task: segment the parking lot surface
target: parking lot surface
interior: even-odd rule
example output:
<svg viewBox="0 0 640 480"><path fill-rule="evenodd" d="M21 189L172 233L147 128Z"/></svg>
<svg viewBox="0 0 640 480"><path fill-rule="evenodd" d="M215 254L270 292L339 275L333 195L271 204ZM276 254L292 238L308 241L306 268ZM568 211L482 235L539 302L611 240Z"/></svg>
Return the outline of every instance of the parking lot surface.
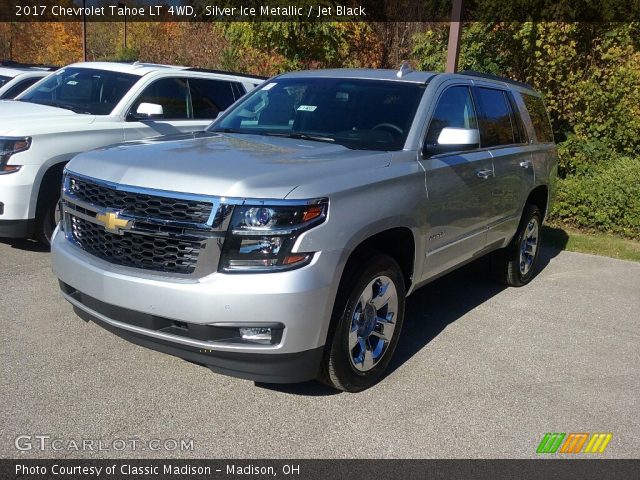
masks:
<svg viewBox="0 0 640 480"><path fill-rule="evenodd" d="M536 457L535 450L546 432L612 432L613 438L602 456L635 458L640 448L640 264L581 254L544 250L543 268L530 285L519 289L503 289L487 280L483 260L426 286L409 298L404 331L390 374L379 385L359 394L337 393L313 382L299 385L265 385L215 374L204 368L128 343L93 324L78 319L60 294L49 264L49 254L26 241L0 241L0 292L1 356L0 403L2 410L0 457L22 458L190 457L195 458L480 458ZM36 435L57 439L56 450L40 450ZM193 440L192 449L173 448L173 441ZM82 447L82 440L94 441L92 449ZM140 440L133 452L131 439Z"/></svg>

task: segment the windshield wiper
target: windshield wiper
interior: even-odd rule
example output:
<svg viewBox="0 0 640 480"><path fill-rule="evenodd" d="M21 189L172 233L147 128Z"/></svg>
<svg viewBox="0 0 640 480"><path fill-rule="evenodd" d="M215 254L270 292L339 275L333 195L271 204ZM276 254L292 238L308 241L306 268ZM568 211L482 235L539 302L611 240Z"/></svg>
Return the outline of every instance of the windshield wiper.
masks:
<svg viewBox="0 0 640 480"><path fill-rule="evenodd" d="M335 139L330 137L297 132L284 133L262 132L259 134L270 136L277 136L296 139L300 139L314 141L322 142L335 143Z"/></svg>
<svg viewBox="0 0 640 480"><path fill-rule="evenodd" d="M218 128L220 129L209 130L212 132L223 133L246 134L252 135L273 136L284 137L288 138L299 139L322 142L335 143L335 139L330 137L297 132L291 132L287 133L281 132L255 131L245 131L228 128Z"/></svg>
<svg viewBox="0 0 640 480"><path fill-rule="evenodd" d="M247 131L242 131L230 128L220 128L222 129L217 129L209 130L209 132L222 133L247 134L255 134L255 132Z"/></svg>

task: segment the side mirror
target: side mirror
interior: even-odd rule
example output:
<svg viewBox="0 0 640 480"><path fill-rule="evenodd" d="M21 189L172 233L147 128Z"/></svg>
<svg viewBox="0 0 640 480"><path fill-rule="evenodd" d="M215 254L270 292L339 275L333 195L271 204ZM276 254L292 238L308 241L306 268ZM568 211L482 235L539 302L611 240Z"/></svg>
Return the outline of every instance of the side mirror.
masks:
<svg viewBox="0 0 640 480"><path fill-rule="evenodd" d="M141 103L138 107L133 117L138 120L147 119L158 118L162 118L164 114L162 105L150 103Z"/></svg>
<svg viewBox="0 0 640 480"><path fill-rule="evenodd" d="M443 153L468 150L478 148L480 143L479 129L469 129L463 128L445 127L441 131L436 144L426 144L424 148L424 155L429 156Z"/></svg>

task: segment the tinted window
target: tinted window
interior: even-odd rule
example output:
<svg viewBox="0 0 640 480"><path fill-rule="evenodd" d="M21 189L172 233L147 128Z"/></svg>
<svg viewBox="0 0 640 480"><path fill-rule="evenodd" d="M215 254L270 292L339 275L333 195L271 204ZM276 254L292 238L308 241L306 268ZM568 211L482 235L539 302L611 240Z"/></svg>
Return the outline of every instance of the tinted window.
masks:
<svg viewBox="0 0 640 480"><path fill-rule="evenodd" d="M36 77L32 78L26 79L9 88L0 98L7 99L12 99L42 78Z"/></svg>
<svg viewBox="0 0 640 480"><path fill-rule="evenodd" d="M483 147L487 147L519 143L514 136L514 130L511 117L511 111L504 91L495 89L483 88L476 88L477 99L480 118L480 124L481 142Z"/></svg>
<svg viewBox="0 0 640 480"><path fill-rule="evenodd" d="M315 137L312 140L338 143L353 149L396 150L402 149L416 110L425 86L403 82L349 79L313 78L279 78L258 90L254 90L221 121L213 125L212 130L267 135Z"/></svg>
<svg viewBox="0 0 640 480"><path fill-rule="evenodd" d="M538 142L554 142L550 121L545 107L543 101L540 97L536 97L532 95L523 94L522 97L530 116Z"/></svg>
<svg viewBox="0 0 640 480"><path fill-rule="evenodd" d="M521 116L521 113L518 108L515 100L511 92L508 92L507 95L511 109L511 121L514 126L514 139L515 143L527 143L528 139Z"/></svg>
<svg viewBox="0 0 640 480"><path fill-rule="evenodd" d="M193 118L198 119L213 119L222 111L227 109L235 100L231 82L221 80L189 79L189 86L191 91L191 95L193 110Z"/></svg>
<svg viewBox="0 0 640 480"><path fill-rule="evenodd" d="M4 76L0 76L0 87L4 86L11 78L11 77Z"/></svg>
<svg viewBox="0 0 640 480"><path fill-rule="evenodd" d="M245 86L240 83L236 82L232 82L231 84L234 92L234 96L236 100L242 97L246 92ZM257 84L254 84L253 87L257 87Z"/></svg>
<svg viewBox="0 0 640 480"><path fill-rule="evenodd" d="M443 128L448 127L473 129L477 129L477 120L471 95L468 87L462 86L456 86L446 90L439 99L428 130L426 140L426 145L435 145Z"/></svg>
<svg viewBox="0 0 640 480"><path fill-rule="evenodd" d="M163 119L185 119L189 118L188 111L188 104L189 100L187 84L186 80L175 78L165 78L154 82L146 88L138 98L132 107L131 112L135 113L141 103L148 103L161 105L163 108Z"/></svg>
<svg viewBox="0 0 640 480"><path fill-rule="evenodd" d="M98 115L108 115L140 77L133 75L110 71L86 68L65 68L48 77L42 84L20 96L19 100L65 108L81 113L88 113Z"/></svg>

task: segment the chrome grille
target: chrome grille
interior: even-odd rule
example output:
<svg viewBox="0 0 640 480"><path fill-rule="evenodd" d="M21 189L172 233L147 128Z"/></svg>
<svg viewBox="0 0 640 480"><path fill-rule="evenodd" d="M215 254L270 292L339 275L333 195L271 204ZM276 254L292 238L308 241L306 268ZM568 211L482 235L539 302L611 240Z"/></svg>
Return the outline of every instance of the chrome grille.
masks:
<svg viewBox="0 0 640 480"><path fill-rule="evenodd" d="M102 227L96 224L71 215L70 220L71 233L75 242L88 253L114 264L130 267L170 273L189 274L194 272L202 242L166 237L156 237L149 235L138 235L125 232L121 235L108 232Z"/></svg>
<svg viewBox="0 0 640 480"><path fill-rule="evenodd" d="M62 225L67 239L90 254L113 264L167 274L202 276L215 272L233 207L230 203L222 204L219 197L175 193L116 184L65 172L63 183L62 207L63 213Z"/></svg>
<svg viewBox="0 0 640 480"><path fill-rule="evenodd" d="M98 207L110 208L121 212L126 215L153 218L172 221L184 221L192 223L206 223L211 215L213 204L209 202L203 201L173 198L115 189L72 176L69 182L69 192L80 200Z"/></svg>

